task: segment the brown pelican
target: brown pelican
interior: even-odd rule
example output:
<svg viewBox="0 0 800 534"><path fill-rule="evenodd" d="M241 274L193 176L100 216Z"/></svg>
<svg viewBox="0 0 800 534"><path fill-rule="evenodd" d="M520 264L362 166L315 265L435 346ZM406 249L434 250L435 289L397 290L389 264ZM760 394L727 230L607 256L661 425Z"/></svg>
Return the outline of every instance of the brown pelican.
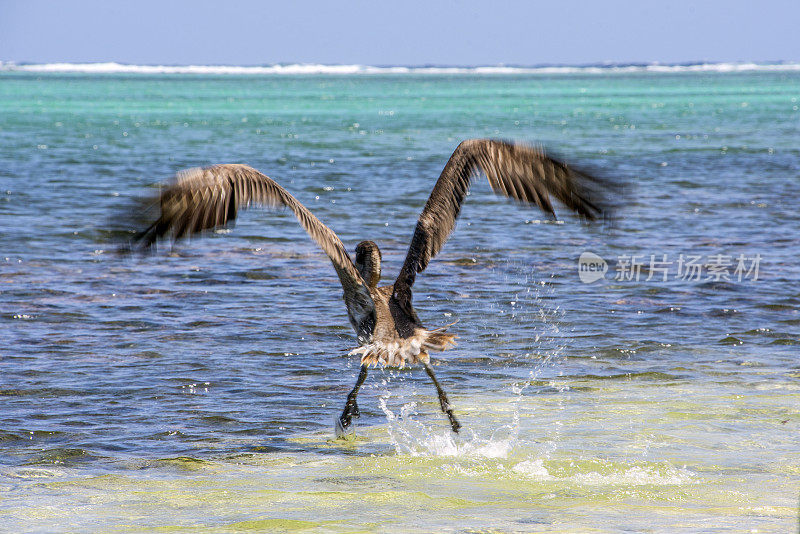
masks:
<svg viewBox="0 0 800 534"><path fill-rule="evenodd" d="M356 400L358 392L366 377L369 365L400 366L421 363L435 385L442 411L448 416L452 430L457 433L460 427L449 402L430 365L429 351L442 351L453 345L455 336L445 331L449 325L431 330L424 327L412 304L412 289L416 276L441 249L451 233L472 180L481 173L486 174L493 191L525 203L534 204L551 216L555 216L550 197L554 197L583 219L594 219L603 213L596 198L598 180L546 155L542 148L495 140L469 139L459 144L444 168L418 220L405 261L393 285L378 287L381 276L381 253L374 241L362 241L356 246L354 262L337 236L279 184L255 169L243 164L223 164L183 171L159 194L160 215L155 222L133 239L135 246L149 248L163 236L175 240L193 233L222 226L234 220L240 210L251 206L286 207L292 210L302 226L330 258L344 290L344 300L350 321L357 335L359 346L350 352L361 356L360 373L337 423L337 434L341 435L360 414Z"/></svg>

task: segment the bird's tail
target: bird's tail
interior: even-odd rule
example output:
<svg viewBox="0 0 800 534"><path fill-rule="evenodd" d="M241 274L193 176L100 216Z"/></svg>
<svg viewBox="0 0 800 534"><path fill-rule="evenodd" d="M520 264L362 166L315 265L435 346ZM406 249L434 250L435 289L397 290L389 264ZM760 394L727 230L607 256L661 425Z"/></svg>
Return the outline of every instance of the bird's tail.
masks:
<svg viewBox="0 0 800 534"><path fill-rule="evenodd" d="M435 330L417 329L416 333L410 337L389 343L377 341L367 344L350 351L349 355L360 355L362 365L376 365L380 364L391 367L404 367L406 363L410 364L421 363L429 363L429 356L428 351L443 351L455 345L456 335L444 332L455 322Z"/></svg>
<svg viewBox="0 0 800 534"><path fill-rule="evenodd" d="M452 346L456 345L455 339L457 335L453 334L448 334L445 331L456 322L443 326L434 330L425 331L424 335L424 339L422 343L422 348L429 350L440 351L446 350Z"/></svg>

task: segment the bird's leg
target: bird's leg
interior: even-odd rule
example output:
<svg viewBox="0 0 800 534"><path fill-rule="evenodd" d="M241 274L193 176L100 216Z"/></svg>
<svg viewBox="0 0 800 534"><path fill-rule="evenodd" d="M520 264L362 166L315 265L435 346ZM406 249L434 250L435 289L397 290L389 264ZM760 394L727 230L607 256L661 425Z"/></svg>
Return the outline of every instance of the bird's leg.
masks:
<svg viewBox="0 0 800 534"><path fill-rule="evenodd" d="M423 362L423 364L427 373L432 380L437 390L439 400L442 411L448 416L453 432L458 433L461 426L454 415L448 399L444 391L436 378L432 369L428 363Z"/></svg>
<svg viewBox="0 0 800 534"><path fill-rule="evenodd" d="M356 384L348 396L345 408L339 420L343 429L345 429L351 425L353 416L358 417L361 415L360 414L356 400L357 395L360 388L366 378L368 369L367 365L362 364L361 369Z"/></svg>

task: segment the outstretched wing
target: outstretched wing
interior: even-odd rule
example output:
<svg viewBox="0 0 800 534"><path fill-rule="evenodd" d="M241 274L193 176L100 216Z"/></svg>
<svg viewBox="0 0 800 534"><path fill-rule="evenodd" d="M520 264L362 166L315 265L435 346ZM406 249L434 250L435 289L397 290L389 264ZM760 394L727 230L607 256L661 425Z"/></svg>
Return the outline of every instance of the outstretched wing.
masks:
<svg viewBox="0 0 800 534"><path fill-rule="evenodd" d="M180 172L172 183L162 189L157 201L160 206L160 214L157 220L145 230L134 237L133 244L142 248L150 248L161 238L166 237L174 240L202 231L219 227L235 220L240 210L255 206L274 208L281 206L291 209L304 229L329 257L340 279L350 320L360 338L368 339L374 327L375 319L374 303L364 282L338 236L320 221L304 206L282 187L270 178L249 166L238 164L223 164Z"/></svg>
<svg viewBox="0 0 800 534"><path fill-rule="evenodd" d="M596 192L592 186L599 184L598 180L546 155L541 148L488 139L470 139L462 142L455 150L442 172L418 220L405 262L395 283L393 298L406 312L411 313L411 289L417 273L422 272L431 260L441 249L453 230L465 196L473 179L481 173L485 174L493 190L498 193L525 203L534 204L550 215L556 216L549 197L554 197L584 219L595 219L603 212L594 197Z"/></svg>

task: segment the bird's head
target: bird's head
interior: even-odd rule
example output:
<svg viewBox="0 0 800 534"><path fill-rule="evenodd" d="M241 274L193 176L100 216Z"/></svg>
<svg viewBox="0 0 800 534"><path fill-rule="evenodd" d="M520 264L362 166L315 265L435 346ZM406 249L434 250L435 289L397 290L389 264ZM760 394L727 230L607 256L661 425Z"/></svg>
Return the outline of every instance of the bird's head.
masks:
<svg viewBox="0 0 800 534"><path fill-rule="evenodd" d="M362 241L357 245L355 250L356 256L355 261L355 265L361 276L370 288L375 288L380 281L381 273L381 253L377 245L371 241Z"/></svg>

